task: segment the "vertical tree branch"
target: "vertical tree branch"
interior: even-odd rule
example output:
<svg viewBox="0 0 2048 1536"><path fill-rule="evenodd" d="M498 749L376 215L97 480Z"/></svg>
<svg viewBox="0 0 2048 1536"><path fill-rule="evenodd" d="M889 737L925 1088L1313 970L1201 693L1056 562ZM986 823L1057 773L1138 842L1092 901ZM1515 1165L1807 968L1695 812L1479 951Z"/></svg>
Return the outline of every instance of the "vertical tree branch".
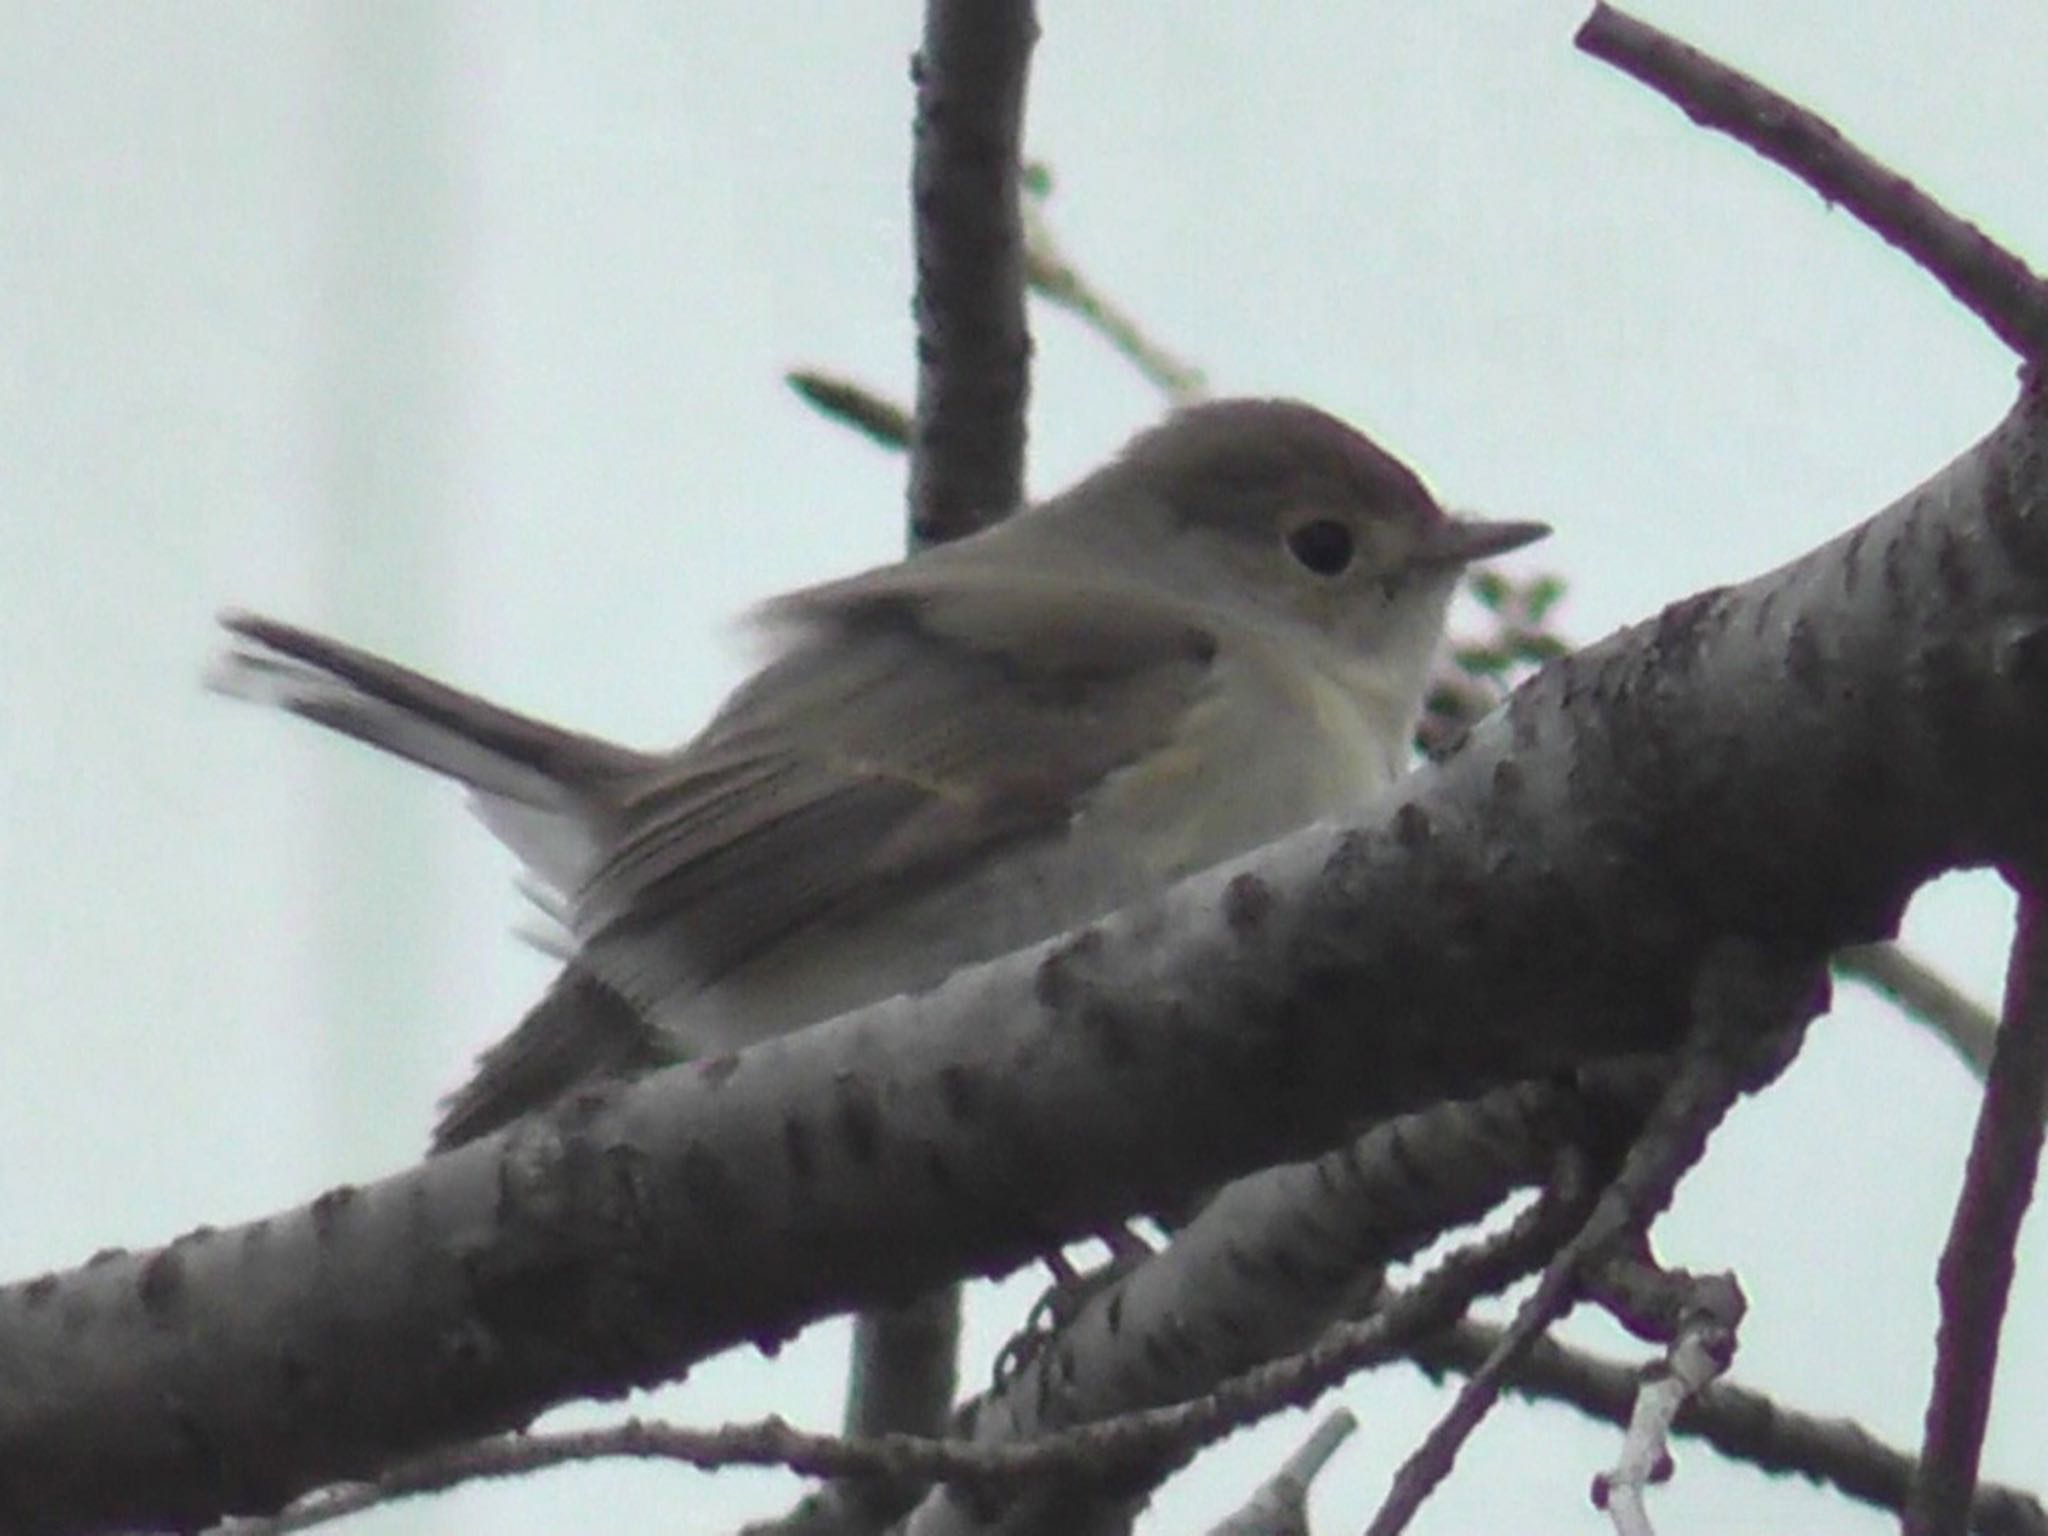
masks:
<svg viewBox="0 0 2048 1536"><path fill-rule="evenodd" d="M2005 1009L1953 1224L1938 1270L1941 1317L1934 1382L1926 1417L1921 1464L1902 1528L1910 1536L1965 1531L1976 1482L2021 1219L2031 1199L2043 1142L2043 1113L2048 1107L2048 914L2039 882L2014 882L2020 886L2019 914L2008 977Z"/></svg>
<svg viewBox="0 0 2048 1536"><path fill-rule="evenodd" d="M899 1308L863 1312L857 1318L846 1404L845 1433L859 1439L897 1432L935 1437L945 1435L957 1386L957 1353L961 1326L960 1287L950 1286L914 1298ZM915 1492L905 1491L903 1508L894 1508L884 1525L904 1514Z"/></svg>
<svg viewBox="0 0 2048 1536"><path fill-rule="evenodd" d="M928 0L922 45L911 66L916 92L912 177L918 382L910 445L908 542L912 550L965 535L1013 510L1023 500L1023 460L1031 351L1025 316L1025 268L1021 196L1022 126L1029 58L1039 32L1032 0ZM845 1421L848 1434L943 1433L956 1389L961 1291L953 1285L886 1313L863 1313L856 1321ZM909 1509L919 1490L870 1487L834 1491L889 1519Z"/></svg>
<svg viewBox="0 0 2048 1536"><path fill-rule="evenodd" d="M957 537L1007 513L1022 501L1025 404L1028 396L1030 345L1026 324L1020 183L1022 122L1028 59L1039 32L1032 0L929 0L922 48L912 64L917 93L912 187L916 261L915 307L919 369L909 482L910 528L914 546Z"/></svg>

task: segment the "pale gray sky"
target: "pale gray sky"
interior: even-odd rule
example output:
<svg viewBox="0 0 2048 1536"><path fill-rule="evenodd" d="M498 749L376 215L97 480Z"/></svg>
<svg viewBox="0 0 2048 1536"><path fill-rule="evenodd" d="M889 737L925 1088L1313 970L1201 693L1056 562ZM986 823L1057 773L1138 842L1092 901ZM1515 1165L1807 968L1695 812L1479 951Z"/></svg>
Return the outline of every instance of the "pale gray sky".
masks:
<svg viewBox="0 0 2048 1536"><path fill-rule="evenodd" d="M916 4L127 4L0 2L0 901L0 1276L259 1214L416 1157L434 1099L543 984L545 964L511 941L510 864L444 785L199 690L216 608L241 604L332 629L532 711L650 745L687 736L740 669L728 621L761 595L887 558L901 545L901 465L793 402L779 371L814 362L908 395L907 78ZM1295 393L1348 415L1411 459L1449 499L1558 528L1532 557L1572 579L1564 622L1585 638L1795 555L1912 486L1989 428L2012 398L2012 361L1917 271L1777 173L1570 48L1578 4L1095 3L1045 6L1028 140L1059 176L1053 218L1075 257L1229 390ZM1732 1124L1664 1229L1670 1259L1740 1271L1752 1300L1737 1376L1914 1442L1932 1349L1933 1277L1976 1095L1940 1046L1849 993L1790 1078ZM1807 102L2028 256L2048 262L2048 16L2036 4L1695 0L1645 11ZM656 1511L711 1532L787 1501L791 1479L611 1467L467 1493L360 1521L360 1531L641 1529ZM1482 1430L1417 1530L1588 1531L1585 1489L1615 1437L1558 1411L1507 1409ZM1041 316L1030 480L1050 489L1098 458L1156 409L1150 394L1065 318ZM1657 1504L1672 1531L1881 1531L1887 1520L1690 1449ZM655 1406L696 1423L775 1410L819 1427L835 1423L844 1331L822 1327L772 1361L723 1359ZM2036 1484L2048 1462L2048 1238L2037 1220L2024 1250L1988 1468ZM1356 1529L1440 1400L1412 1372L1388 1371L1347 1392L1364 1425L1320 1486L1320 1529ZM1914 939L1984 998L1995 997L2009 904L1987 881L1954 882L1915 910ZM1163 1496L1147 1529L1185 1531L1243 1496L1303 1430L1293 1418L1236 1440ZM1036 1275L974 1310L974 1378L1038 1284Z"/></svg>

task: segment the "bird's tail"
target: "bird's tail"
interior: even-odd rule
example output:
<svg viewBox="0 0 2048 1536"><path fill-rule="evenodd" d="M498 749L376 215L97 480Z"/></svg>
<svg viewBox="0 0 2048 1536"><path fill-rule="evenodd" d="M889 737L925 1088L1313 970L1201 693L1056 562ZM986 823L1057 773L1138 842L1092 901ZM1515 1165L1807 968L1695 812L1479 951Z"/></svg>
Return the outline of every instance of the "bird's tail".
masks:
<svg viewBox="0 0 2048 1536"><path fill-rule="evenodd" d="M443 1100L430 1150L440 1153L485 1135L556 1101L578 1085L628 1079L684 1059L683 1049L583 966L572 962L513 1032L481 1054L470 1081Z"/></svg>
<svg viewBox="0 0 2048 1536"><path fill-rule="evenodd" d="M235 642L208 673L208 687L228 696L278 707L454 779L470 789L476 813L546 886L565 897L579 888L595 852L591 824L609 802L612 787L649 766L647 756L598 738L564 730L509 710L334 639L262 616L234 612L220 620Z"/></svg>
<svg viewBox="0 0 2048 1536"><path fill-rule="evenodd" d="M472 1080L445 1100L432 1142L436 1152L475 1139L553 1101L579 1083L634 1075L679 1058L676 1046L575 958L567 905L596 852L596 828L615 786L650 764L645 755L521 715L341 642L261 616L233 612L221 619L235 642L208 675L208 686L228 696L279 707L454 779L467 787L479 815L538 878L523 882L549 929L541 945L569 961L557 982L511 1034L482 1055Z"/></svg>
<svg viewBox="0 0 2048 1536"><path fill-rule="evenodd" d="M223 694L284 709L461 782L481 794L540 807L560 806L566 791L597 787L640 766L642 755L599 739L567 731L509 710L334 639L259 615L230 611L220 621L236 641L208 674L208 686Z"/></svg>

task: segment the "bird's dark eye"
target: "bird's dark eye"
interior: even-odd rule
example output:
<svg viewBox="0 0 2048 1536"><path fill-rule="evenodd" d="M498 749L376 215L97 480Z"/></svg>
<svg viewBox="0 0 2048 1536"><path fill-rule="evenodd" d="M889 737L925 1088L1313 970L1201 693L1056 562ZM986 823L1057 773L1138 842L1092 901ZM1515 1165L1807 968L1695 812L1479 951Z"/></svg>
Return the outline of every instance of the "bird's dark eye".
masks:
<svg viewBox="0 0 2048 1536"><path fill-rule="evenodd" d="M1306 522L1292 529L1286 536L1287 547L1294 557L1308 570L1320 576L1333 577L1345 570L1352 561L1355 546L1351 530L1344 522L1323 518Z"/></svg>

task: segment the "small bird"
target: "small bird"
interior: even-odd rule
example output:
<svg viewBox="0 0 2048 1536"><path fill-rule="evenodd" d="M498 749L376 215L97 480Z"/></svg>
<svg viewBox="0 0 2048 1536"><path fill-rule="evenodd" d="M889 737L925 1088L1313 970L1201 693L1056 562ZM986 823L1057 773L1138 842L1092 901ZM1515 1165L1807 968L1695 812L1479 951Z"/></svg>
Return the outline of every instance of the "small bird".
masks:
<svg viewBox="0 0 2048 1536"><path fill-rule="evenodd" d="M771 601L755 614L769 657L684 747L642 752L520 715L341 642L257 615L224 615L235 641L210 680L222 692L278 706L459 781L563 931L564 972L443 1106L434 1148L459 1145L546 1105L578 1083L741 1047L894 994L931 987L957 969L1073 928L1207 866L1369 799L1402 773L1449 600L1465 565L1542 538L1545 525L1449 516L1408 468L1335 417L1293 401L1240 398L1180 410L1069 489L971 537Z"/></svg>

